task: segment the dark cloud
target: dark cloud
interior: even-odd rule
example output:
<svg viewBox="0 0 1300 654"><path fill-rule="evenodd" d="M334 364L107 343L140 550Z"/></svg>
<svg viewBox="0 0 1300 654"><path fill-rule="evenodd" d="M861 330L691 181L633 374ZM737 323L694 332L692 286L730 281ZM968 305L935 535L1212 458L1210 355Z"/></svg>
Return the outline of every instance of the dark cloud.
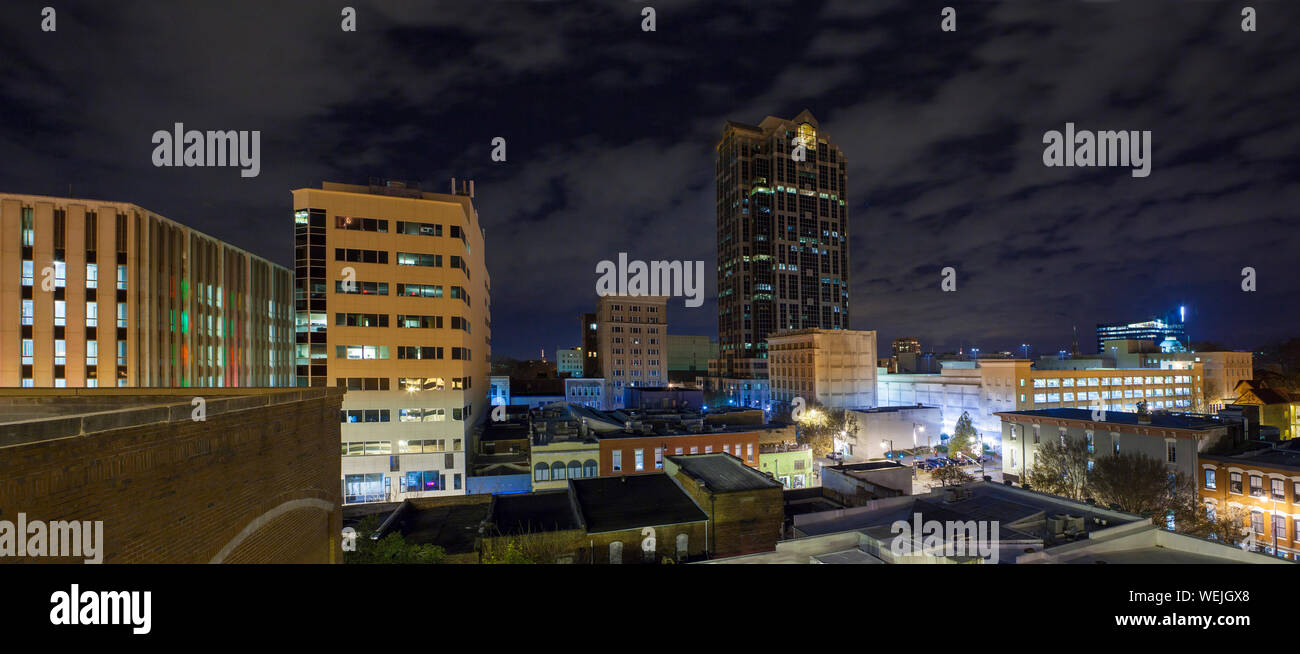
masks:
<svg viewBox="0 0 1300 654"><path fill-rule="evenodd" d="M476 178L492 276L494 350L516 356L575 343L577 315L593 306L595 262L627 252L636 259L702 259L715 269L713 151L725 119L751 122L810 109L848 156L853 267L853 327L879 330L882 341L910 334L937 348L976 344L983 350L1066 347L1076 324L1086 348L1093 324L1189 306L1190 336L1246 348L1296 333L1298 280L1293 268L1300 183L1300 75L1294 3L1259 2L1260 32L1240 33L1238 7L1220 3L958 3L958 33L938 32L939 4L909 1L773 2L454 2L356 2L361 32L342 34L338 7L317 2L59 2L59 32L39 32L40 2L10 1L0 11L0 190L132 201L287 265L291 263L289 190L325 180L363 182L370 177L417 179L440 191L452 176ZM249 181L232 170L152 168L150 134L179 121L198 129L262 129L262 175ZM1044 168L1041 135L1068 122L1085 129L1153 130L1154 155L1151 176L1137 180L1121 169ZM670 311L673 332L715 334L715 304L687 310L678 300ZM495 135L508 138L509 162L493 165L488 156ZM939 269L958 269L958 292L939 291ZM1240 269L1259 271L1259 292L1240 292ZM658 9L658 32L640 32L643 5Z"/></svg>

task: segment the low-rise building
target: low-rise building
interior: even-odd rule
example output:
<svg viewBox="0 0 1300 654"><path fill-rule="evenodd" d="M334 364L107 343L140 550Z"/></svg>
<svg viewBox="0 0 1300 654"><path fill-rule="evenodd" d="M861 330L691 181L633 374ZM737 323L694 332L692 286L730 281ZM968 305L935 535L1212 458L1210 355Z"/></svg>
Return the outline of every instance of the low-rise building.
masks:
<svg viewBox="0 0 1300 654"><path fill-rule="evenodd" d="M729 453L668 456L664 471L708 514L708 551L715 556L733 556L755 552L771 551L780 537L784 520L783 486Z"/></svg>
<svg viewBox="0 0 1300 654"><path fill-rule="evenodd" d="M1142 564L1285 563L1283 559L1246 551L1233 546L1169 531L1144 518L1034 491L984 482L976 482L955 488L939 488L927 494L877 499L859 507L808 512L794 516L794 538L777 542L773 551L707 561L716 564L922 564L945 563L1027 564L1080 563ZM918 536L933 524L939 537L930 543Z"/></svg>
<svg viewBox="0 0 1300 654"><path fill-rule="evenodd" d="M1237 405L1258 407L1258 415L1261 424L1277 428L1280 440L1288 440L1300 436L1300 396L1283 389L1267 388L1250 381L1242 381L1236 388L1237 396L1233 404Z"/></svg>
<svg viewBox="0 0 1300 654"><path fill-rule="evenodd" d="M565 402L584 405L597 410L611 410L610 402L606 394L607 388L606 380L602 378L577 378L565 379Z"/></svg>
<svg viewBox="0 0 1300 654"><path fill-rule="evenodd" d="M786 443L761 443L759 453L759 470L770 475L788 489L799 489L819 484L820 480L814 476L814 459L811 447L807 445L797 445Z"/></svg>
<svg viewBox="0 0 1300 654"><path fill-rule="evenodd" d="M913 469L893 461L870 461L860 463L846 464L824 467L821 472L823 489L832 497L849 506L857 506L874 499L912 494Z"/></svg>
<svg viewBox="0 0 1300 654"><path fill-rule="evenodd" d="M1026 473L1036 465L1038 447L1047 439L1066 441L1085 441L1090 451L1099 456L1136 452L1165 463L1170 472L1181 473L1192 479L1198 475L1198 454L1231 442L1232 423L1212 416L1159 413L1148 414L1064 408L996 413L1003 421L1002 475L1005 480L1020 482Z"/></svg>
<svg viewBox="0 0 1300 654"><path fill-rule="evenodd" d="M481 533L484 552L503 552L511 542L532 560L545 563L557 562L611 564L664 561L686 562L704 557L708 552L708 514L672 479L663 473L651 475L594 478L569 480L567 489L512 495L495 495Z"/></svg>
<svg viewBox="0 0 1300 654"><path fill-rule="evenodd" d="M1276 447L1261 443L1247 443L1237 448L1200 455L1198 481L1199 493L1212 517L1225 518L1236 509L1243 519L1243 533L1252 534L1256 550L1293 560L1300 560L1300 450Z"/></svg>

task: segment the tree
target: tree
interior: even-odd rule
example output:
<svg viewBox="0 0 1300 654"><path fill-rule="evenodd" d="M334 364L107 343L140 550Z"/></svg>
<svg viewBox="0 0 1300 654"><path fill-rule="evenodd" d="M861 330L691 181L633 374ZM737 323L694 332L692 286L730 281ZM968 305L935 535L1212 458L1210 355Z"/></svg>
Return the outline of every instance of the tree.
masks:
<svg viewBox="0 0 1300 654"><path fill-rule="evenodd" d="M1099 458L1092 471L1090 489L1094 497L1102 503L1116 505L1123 511L1151 518L1159 525L1172 513L1175 525L1191 525L1197 523L1204 514L1195 484L1186 474L1169 472L1163 461L1140 453L1127 452Z"/></svg>
<svg viewBox="0 0 1300 654"><path fill-rule="evenodd" d="M974 428L972 420L968 413L963 411L948 442L948 451L953 454L961 453L970 454L975 452L975 448L979 436L978 431Z"/></svg>
<svg viewBox="0 0 1300 654"><path fill-rule="evenodd" d="M1038 446L1035 462L1026 475L1026 481L1033 489L1066 497L1078 501L1085 499L1088 486L1088 464L1091 454L1088 449L1087 443L1081 440L1070 440L1062 444L1059 440L1050 439Z"/></svg>
<svg viewBox="0 0 1300 654"><path fill-rule="evenodd" d="M1245 541L1253 535L1249 523L1250 514L1247 510L1238 506L1220 506L1212 518L1203 508L1198 516L1178 525L1180 531L1204 538L1211 538L1230 545L1237 545Z"/></svg>
<svg viewBox="0 0 1300 654"><path fill-rule="evenodd" d="M939 481L945 486L959 485L975 481L975 478L960 468L955 466L945 466L935 470L932 475L935 480Z"/></svg>
<svg viewBox="0 0 1300 654"><path fill-rule="evenodd" d="M823 457L834 449L834 441L837 437L850 442L855 442L859 427L856 417L852 412L844 409L828 409L818 404L812 404L806 408L795 422L799 429L796 439L798 443L810 445L815 457Z"/></svg>
<svg viewBox="0 0 1300 654"><path fill-rule="evenodd" d="M351 552L344 551L344 562L351 564L411 564L436 564L445 561L446 553L442 547L430 544L411 544L399 533L390 533L380 540L372 540L369 535L375 532L379 524L378 516L366 516L357 526L356 550Z"/></svg>

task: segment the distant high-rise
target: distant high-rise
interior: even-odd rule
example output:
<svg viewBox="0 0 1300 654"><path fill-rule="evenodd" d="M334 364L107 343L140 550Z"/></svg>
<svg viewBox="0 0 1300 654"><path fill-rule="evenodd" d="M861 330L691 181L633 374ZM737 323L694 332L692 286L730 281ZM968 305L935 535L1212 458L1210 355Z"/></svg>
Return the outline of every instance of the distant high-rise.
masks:
<svg viewBox="0 0 1300 654"><path fill-rule="evenodd" d="M1143 321L1107 323L1098 324L1096 330L1097 349L1099 353L1105 353L1103 341L1122 339L1155 341L1166 352L1186 347L1186 334L1184 320L1184 311L1181 306L1177 311L1172 311L1164 316L1151 318Z"/></svg>
<svg viewBox="0 0 1300 654"><path fill-rule="evenodd" d="M716 150L719 372L724 377L740 376L755 367L745 359L766 359L768 334L780 330L812 328L846 330L849 326L849 294L848 217L845 196L846 159L836 146L818 131L817 121L807 109L791 120L769 116L756 126L728 121Z"/></svg>
<svg viewBox="0 0 1300 654"><path fill-rule="evenodd" d="M892 346L893 354L896 355L903 353L920 353L921 349L918 338L912 337L901 337L894 339Z"/></svg>

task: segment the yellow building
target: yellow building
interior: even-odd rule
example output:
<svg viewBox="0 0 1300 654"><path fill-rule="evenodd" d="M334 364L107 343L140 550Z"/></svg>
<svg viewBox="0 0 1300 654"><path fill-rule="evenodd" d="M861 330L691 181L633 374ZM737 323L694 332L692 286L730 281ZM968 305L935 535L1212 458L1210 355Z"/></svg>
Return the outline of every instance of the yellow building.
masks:
<svg viewBox="0 0 1300 654"><path fill-rule="evenodd" d="M1254 405L1259 407L1259 419L1261 424L1278 428L1282 441L1300 436L1300 397L1285 390L1261 387L1249 381L1243 381L1236 387L1239 394L1235 403L1239 405Z"/></svg>
<svg viewBox="0 0 1300 654"><path fill-rule="evenodd" d="M412 497L465 494L466 451L472 451L474 428L490 413L487 399L490 345L490 280L485 264L485 237L472 202L470 186L449 194L423 192L399 182L359 186L325 182L321 189L294 189L296 348L298 386L343 386L348 389L340 415L345 503L403 500Z"/></svg>
<svg viewBox="0 0 1300 654"><path fill-rule="evenodd" d="M131 203L0 193L0 387L259 387L293 385L291 271Z"/></svg>

